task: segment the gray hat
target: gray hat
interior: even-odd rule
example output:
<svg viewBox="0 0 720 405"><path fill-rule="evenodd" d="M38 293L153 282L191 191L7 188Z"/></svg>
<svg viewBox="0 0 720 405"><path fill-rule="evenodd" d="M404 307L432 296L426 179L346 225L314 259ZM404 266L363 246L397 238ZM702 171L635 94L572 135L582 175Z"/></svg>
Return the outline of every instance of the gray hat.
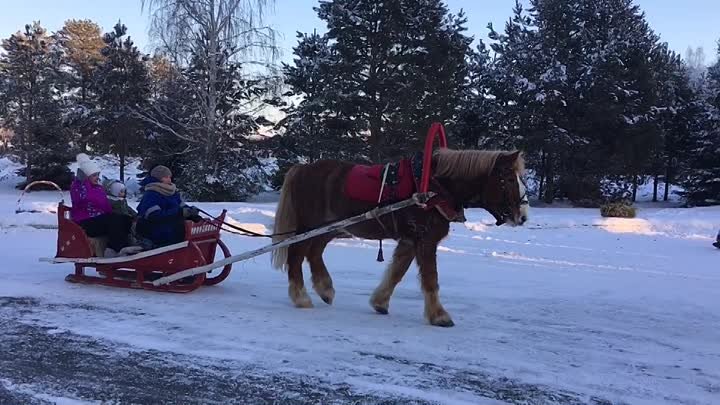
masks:
<svg viewBox="0 0 720 405"><path fill-rule="evenodd" d="M158 165L151 170L150 175L155 178L157 179L161 179L165 177L169 177L173 176L171 170L167 167L162 165Z"/></svg>

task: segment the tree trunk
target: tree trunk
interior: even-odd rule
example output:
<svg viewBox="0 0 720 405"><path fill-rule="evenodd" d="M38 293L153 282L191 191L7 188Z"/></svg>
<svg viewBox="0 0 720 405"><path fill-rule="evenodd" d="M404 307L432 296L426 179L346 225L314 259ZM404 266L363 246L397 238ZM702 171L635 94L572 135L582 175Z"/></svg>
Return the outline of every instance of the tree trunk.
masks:
<svg viewBox="0 0 720 405"><path fill-rule="evenodd" d="M669 197L670 183L671 185L672 177L672 170L670 162L666 165L665 180L664 191L664 195L663 199L664 201L668 201Z"/></svg>
<svg viewBox="0 0 720 405"><path fill-rule="evenodd" d="M126 151L124 147L120 154L119 158L120 162L120 181L124 183L125 181L125 167Z"/></svg>
<svg viewBox="0 0 720 405"><path fill-rule="evenodd" d="M80 132L80 145L81 152L86 152L88 143L89 136L88 132L89 132L88 128L84 125ZM81 101L84 108L88 104L86 103L87 99L87 87L88 79L83 74L81 84Z"/></svg>
<svg viewBox="0 0 720 405"><path fill-rule="evenodd" d="M541 172L538 190L538 199L542 201L545 180L546 172L545 163L546 159L545 152L543 149L541 152Z"/></svg>
<svg viewBox="0 0 720 405"><path fill-rule="evenodd" d="M637 175L633 175L632 194L632 202L634 202L636 201L638 186L638 177Z"/></svg>
<svg viewBox="0 0 720 405"><path fill-rule="evenodd" d="M372 160L376 163L381 163L382 159L382 144L383 144L381 123L379 119L372 119L370 127L371 153Z"/></svg>
<svg viewBox="0 0 720 405"><path fill-rule="evenodd" d="M543 202L550 204L554 201L554 174L552 168L552 157L549 153L545 155L545 165L546 181L545 190L543 196Z"/></svg>
<svg viewBox="0 0 720 405"><path fill-rule="evenodd" d="M211 0L209 8L210 10L210 17L208 33L208 82L206 87L207 95L207 103L205 112L207 137L205 156L206 162L211 164L216 161L216 157L218 142L218 134L216 130L216 118L218 91L217 92L218 68L218 38L220 34L217 20L222 17L215 14L215 2Z"/></svg>
<svg viewBox="0 0 720 405"><path fill-rule="evenodd" d="M657 173L655 173L653 181L653 197L652 201L654 202L657 202L658 192L659 174Z"/></svg>
<svg viewBox="0 0 720 405"><path fill-rule="evenodd" d="M115 130L118 141L119 147L118 149L120 170L120 175L119 173L120 178L119 180L124 183L125 181L125 163L127 152L127 143L125 137L119 136L117 130Z"/></svg>
<svg viewBox="0 0 720 405"><path fill-rule="evenodd" d="M26 181L29 183L34 180L32 177L32 170L33 162L31 150L39 145L34 145L33 139L33 135L35 123L34 109L35 87L34 79L32 79L30 83L30 92L28 100L29 101L28 118L25 128L25 140L24 138L26 154Z"/></svg>
<svg viewBox="0 0 720 405"><path fill-rule="evenodd" d="M25 172L27 184L33 181L32 174L32 170L33 164L31 156L29 152L28 151L26 158L26 167Z"/></svg>

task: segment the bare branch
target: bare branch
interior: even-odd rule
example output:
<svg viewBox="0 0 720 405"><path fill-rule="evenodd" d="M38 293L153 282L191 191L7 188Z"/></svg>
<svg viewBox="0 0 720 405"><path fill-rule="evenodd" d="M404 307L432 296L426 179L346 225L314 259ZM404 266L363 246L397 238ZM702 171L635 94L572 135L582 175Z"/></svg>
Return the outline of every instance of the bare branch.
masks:
<svg viewBox="0 0 720 405"><path fill-rule="evenodd" d="M161 122L157 119L141 112L134 108L130 108L132 115L137 118L143 121L159 128L189 143L202 143L199 141L191 137L181 134L171 127ZM184 125L176 121L162 112L156 108L154 108L156 112L160 113L165 118L174 122L184 127Z"/></svg>

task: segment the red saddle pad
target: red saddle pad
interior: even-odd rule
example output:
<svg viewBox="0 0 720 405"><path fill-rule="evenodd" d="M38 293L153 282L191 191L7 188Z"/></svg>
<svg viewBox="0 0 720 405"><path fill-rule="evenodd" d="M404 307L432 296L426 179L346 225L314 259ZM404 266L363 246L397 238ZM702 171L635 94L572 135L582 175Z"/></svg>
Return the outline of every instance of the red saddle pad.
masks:
<svg viewBox="0 0 720 405"><path fill-rule="evenodd" d="M365 202L378 203L378 199L382 185L382 180L384 165L374 165L370 166L362 165L355 165L347 175L345 183L345 193L348 198ZM394 185L386 184L383 190L382 202L390 200L402 200L411 197L415 187L411 167L410 160L404 159L399 162L398 177L398 182Z"/></svg>

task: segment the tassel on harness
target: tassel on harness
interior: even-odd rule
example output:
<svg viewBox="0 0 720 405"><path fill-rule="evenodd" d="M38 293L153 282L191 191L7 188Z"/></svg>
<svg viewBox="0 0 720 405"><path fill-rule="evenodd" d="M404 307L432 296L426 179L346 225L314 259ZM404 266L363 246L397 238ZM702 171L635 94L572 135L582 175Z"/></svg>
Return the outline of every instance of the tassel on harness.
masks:
<svg viewBox="0 0 720 405"><path fill-rule="evenodd" d="M381 187L378 198L378 205L381 203L384 190L387 179L388 173L390 168L390 164L386 164L383 171L383 175L381 185ZM376 260L378 262L384 262L384 258L382 244L382 239L379 239L379 245L378 254ZM381 224L382 227L382 223Z"/></svg>

